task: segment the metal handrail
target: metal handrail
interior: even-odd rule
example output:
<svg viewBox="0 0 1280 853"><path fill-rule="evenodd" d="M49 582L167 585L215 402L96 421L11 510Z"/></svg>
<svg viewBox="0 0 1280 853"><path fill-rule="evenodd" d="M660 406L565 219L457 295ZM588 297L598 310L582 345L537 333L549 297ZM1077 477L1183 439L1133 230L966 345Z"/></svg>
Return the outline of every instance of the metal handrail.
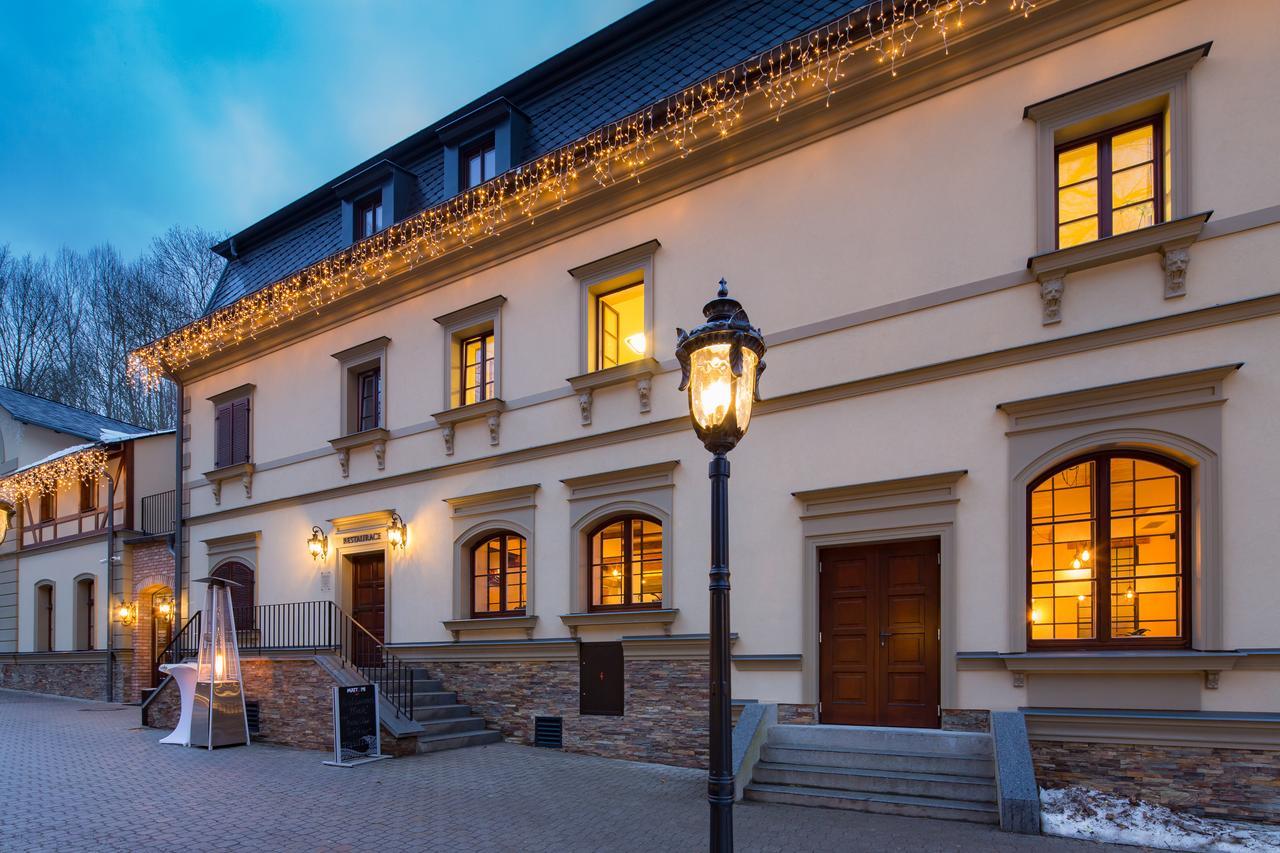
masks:
<svg viewBox="0 0 1280 853"><path fill-rule="evenodd" d="M198 653L198 647L201 611L197 610L191 616L180 630L174 634L162 650L157 655L153 665L158 666L164 663L178 663L188 657ZM191 632L191 637L186 636Z"/></svg>
<svg viewBox="0 0 1280 853"><path fill-rule="evenodd" d="M313 653L336 653L367 680L378 683L380 694L392 704L397 717L414 718L414 667L387 651L384 643L333 602L320 600L232 608L236 627L237 644L241 653L258 653L272 651L307 651ZM198 610L178 636L185 635L192 622L196 622L195 633L199 631Z"/></svg>

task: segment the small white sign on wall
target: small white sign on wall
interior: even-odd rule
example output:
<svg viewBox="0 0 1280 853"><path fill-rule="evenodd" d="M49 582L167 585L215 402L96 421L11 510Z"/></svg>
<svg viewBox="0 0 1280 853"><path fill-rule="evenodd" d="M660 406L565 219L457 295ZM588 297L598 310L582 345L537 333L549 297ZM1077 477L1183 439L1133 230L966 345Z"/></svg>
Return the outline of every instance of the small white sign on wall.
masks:
<svg viewBox="0 0 1280 853"><path fill-rule="evenodd" d="M332 581L333 573L330 571L325 571L320 573L320 588L321 592L332 592Z"/></svg>

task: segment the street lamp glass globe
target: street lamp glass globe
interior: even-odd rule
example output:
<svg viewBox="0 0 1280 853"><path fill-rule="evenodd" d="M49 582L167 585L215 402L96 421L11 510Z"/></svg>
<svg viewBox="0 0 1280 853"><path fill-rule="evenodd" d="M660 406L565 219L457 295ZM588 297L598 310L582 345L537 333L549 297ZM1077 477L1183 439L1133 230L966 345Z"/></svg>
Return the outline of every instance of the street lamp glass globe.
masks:
<svg viewBox="0 0 1280 853"><path fill-rule="evenodd" d="M690 389L690 406L692 415L700 430L706 433L723 431L735 432L739 438L747 431L753 403L758 358L755 353L747 349L742 349L742 368L740 376L734 376L731 364L731 343L712 343L691 352Z"/></svg>

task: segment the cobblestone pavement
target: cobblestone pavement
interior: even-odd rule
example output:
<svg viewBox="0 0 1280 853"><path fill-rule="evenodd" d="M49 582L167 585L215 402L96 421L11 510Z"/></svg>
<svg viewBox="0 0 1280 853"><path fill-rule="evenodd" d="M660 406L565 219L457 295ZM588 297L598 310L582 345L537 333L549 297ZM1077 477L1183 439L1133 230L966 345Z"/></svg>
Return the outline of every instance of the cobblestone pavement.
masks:
<svg viewBox="0 0 1280 853"><path fill-rule="evenodd" d="M210 752L158 744L163 732L140 728L138 708L38 696L0 689L0 851L316 850L579 851L691 851L705 850L705 781L700 771L574 755L506 743L384 761L347 770L321 765L326 755L259 744ZM1013 836L979 825L841 812L748 802L734 808L738 851L1071 851L1134 850L1066 840Z"/></svg>

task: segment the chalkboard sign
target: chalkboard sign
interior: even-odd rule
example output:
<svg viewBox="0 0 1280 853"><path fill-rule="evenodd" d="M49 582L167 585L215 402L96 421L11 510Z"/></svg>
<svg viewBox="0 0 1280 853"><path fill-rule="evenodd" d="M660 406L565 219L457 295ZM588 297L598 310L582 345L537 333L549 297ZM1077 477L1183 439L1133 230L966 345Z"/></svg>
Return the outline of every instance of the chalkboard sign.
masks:
<svg viewBox="0 0 1280 853"><path fill-rule="evenodd" d="M380 725L376 685L334 687L334 713L335 759L324 763L333 766L351 766L385 757L380 752Z"/></svg>

